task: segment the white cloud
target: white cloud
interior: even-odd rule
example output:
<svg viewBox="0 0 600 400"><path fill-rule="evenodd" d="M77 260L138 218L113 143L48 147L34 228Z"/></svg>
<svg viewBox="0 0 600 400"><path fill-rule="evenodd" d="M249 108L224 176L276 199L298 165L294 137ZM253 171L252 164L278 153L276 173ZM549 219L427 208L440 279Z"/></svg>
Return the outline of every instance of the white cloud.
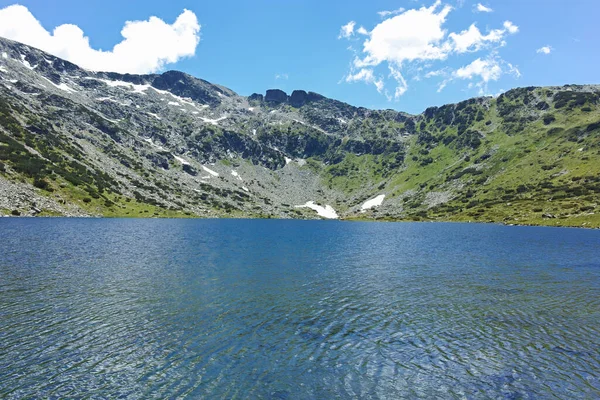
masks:
<svg viewBox="0 0 600 400"><path fill-rule="evenodd" d="M287 73L283 73L281 74L276 74L275 77L276 80L288 80L289 76Z"/></svg>
<svg viewBox="0 0 600 400"><path fill-rule="evenodd" d="M492 80L498 80L502 74L502 69L497 60L491 59L483 60L480 57L468 65L458 69L454 74L457 78L466 79L472 79L476 77L480 77L486 83Z"/></svg>
<svg viewBox="0 0 600 400"><path fill-rule="evenodd" d="M402 7L395 10L385 11L379 11L377 14L382 18L389 17L387 16L395 15L399 14L405 11L405 8Z"/></svg>
<svg viewBox="0 0 600 400"><path fill-rule="evenodd" d="M340 30L340 34L339 34L338 38L348 38L354 34L354 30L356 23L355 21L351 21L344 25L342 26Z"/></svg>
<svg viewBox="0 0 600 400"><path fill-rule="evenodd" d="M458 33L450 33L449 37L453 42L453 49L459 53L463 53L469 51L477 51L484 47L488 43L496 43L502 40L506 31L502 29L495 29L491 31L486 35L482 35L476 25L472 24L468 29Z"/></svg>
<svg viewBox="0 0 600 400"><path fill-rule="evenodd" d="M490 81L498 81L502 75L511 74L517 77L521 76L519 70L511 64L504 61L496 56L493 55L485 59L478 58L469 64L454 71L453 78L467 80L475 80L478 82L469 84L469 88L475 87L479 88L479 95L487 95L488 93L487 86ZM453 79L451 78L443 83L444 86ZM443 87L440 87L438 91L442 91Z"/></svg>
<svg viewBox="0 0 600 400"><path fill-rule="evenodd" d="M428 8L424 7L407 11L401 14L385 20L379 24L371 31L369 39L365 40L363 50L366 55L358 64L376 66L385 60L400 65L406 61L436 59L444 59L449 49L438 46L439 42L445 37L445 31L441 28L451 10L451 6L445 6L439 12L435 12L441 3L437 1L434 5Z"/></svg>
<svg viewBox="0 0 600 400"><path fill-rule="evenodd" d="M382 79L375 77L374 73L372 69L360 69L357 73L353 74L349 74L345 79L346 82L354 82L363 81L375 85L377 89L381 94L384 88L384 84Z"/></svg>
<svg viewBox="0 0 600 400"><path fill-rule="evenodd" d="M369 34L367 30L362 26L361 26L357 29L357 33L361 34L362 35L367 35Z"/></svg>
<svg viewBox="0 0 600 400"><path fill-rule="evenodd" d="M171 25L154 16L145 21L127 21L121 32L124 39L110 51L94 50L89 43L89 39L78 26L71 24L59 25L51 33L47 31L25 6L13 5L0 10L0 35L38 48L88 69L126 73L148 73L160 70L167 64L174 63L184 57L193 56L200 39L199 33L201 27L195 14L185 9Z"/></svg>
<svg viewBox="0 0 600 400"><path fill-rule="evenodd" d="M504 46L506 35L518 33L518 27L508 20L504 22L503 27L482 33L474 23L461 32L449 32L443 27L452 10L451 6L442 4L442 0L437 0L430 6L407 10L400 10L392 16L379 23L370 31L360 32L367 36L363 43L362 51L353 50L355 55L349 76L362 76L365 82L376 84L379 92L387 95L384 78L374 79L376 69L383 65L390 71L389 77L394 81L395 88L394 95L396 99L408 90L407 78L414 80L420 80L422 76L431 77L423 68L430 69L433 62L445 61L449 56ZM353 34L356 22L352 21L348 26L348 35L340 35L347 38ZM381 12L382 17L392 15L392 12ZM371 71L368 77L364 71ZM445 76L450 76L452 72L447 72ZM490 59L497 60L496 55Z"/></svg>
<svg viewBox="0 0 600 400"><path fill-rule="evenodd" d="M553 49L551 46L544 46L536 50L537 53L546 54L546 55L551 53Z"/></svg>
<svg viewBox="0 0 600 400"><path fill-rule="evenodd" d="M485 6L483 4L479 3L476 6L477 13L478 12L483 12L488 13L493 12L493 9Z"/></svg>
<svg viewBox="0 0 600 400"><path fill-rule="evenodd" d="M511 21L505 21L503 25L506 30L511 34L514 34L518 32L519 30L518 26L514 25Z"/></svg>

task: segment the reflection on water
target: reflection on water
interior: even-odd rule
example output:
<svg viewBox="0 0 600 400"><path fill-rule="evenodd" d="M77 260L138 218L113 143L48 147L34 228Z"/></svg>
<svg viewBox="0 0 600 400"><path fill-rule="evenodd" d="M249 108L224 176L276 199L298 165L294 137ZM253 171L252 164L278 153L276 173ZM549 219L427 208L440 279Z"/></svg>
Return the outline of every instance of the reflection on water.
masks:
<svg viewBox="0 0 600 400"><path fill-rule="evenodd" d="M0 224L0 398L173 398L177 397L256 398L599 398L600 390L600 232L570 229L509 227L489 225L358 223L283 221L194 220L1 219Z"/></svg>

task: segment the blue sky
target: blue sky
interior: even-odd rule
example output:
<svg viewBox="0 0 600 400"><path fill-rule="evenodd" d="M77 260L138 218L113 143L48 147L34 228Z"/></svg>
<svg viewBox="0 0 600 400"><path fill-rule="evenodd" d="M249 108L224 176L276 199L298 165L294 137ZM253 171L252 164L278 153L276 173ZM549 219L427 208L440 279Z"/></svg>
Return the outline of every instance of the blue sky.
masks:
<svg viewBox="0 0 600 400"><path fill-rule="evenodd" d="M600 0L472 0L292 1L277 0L231 1L152 0L140 1L21 0L19 12L15 14L1 13L16 2L0 0L0 36L13 36L92 69L120 69L134 73L178 69L246 95L271 88L311 90L354 105L372 108L389 108L416 113L429 106L455 102L482 94L496 94L514 87L536 85L560 85L570 83L599 83L600 50L597 17L600 13ZM161 20L131 26L131 41L113 54L101 54L92 50L110 51L124 39L121 32L126 21L147 21L152 15ZM75 24L89 40L89 49L83 49L78 33L71 29L52 35L55 28L64 24ZM28 27L33 22L22 11L27 9L48 33ZM136 57L129 62L119 60L128 54Z"/></svg>

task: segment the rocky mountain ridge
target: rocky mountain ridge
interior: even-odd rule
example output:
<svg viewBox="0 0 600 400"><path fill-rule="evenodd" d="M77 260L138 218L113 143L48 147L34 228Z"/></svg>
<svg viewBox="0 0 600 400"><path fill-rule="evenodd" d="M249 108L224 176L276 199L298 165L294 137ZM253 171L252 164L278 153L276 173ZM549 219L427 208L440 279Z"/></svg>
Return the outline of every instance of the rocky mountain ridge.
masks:
<svg viewBox="0 0 600 400"><path fill-rule="evenodd" d="M496 221L516 223L599 226L600 221L596 215L600 184L599 175L600 87L596 85L514 89L496 98L484 97L428 109L416 116L392 110L370 110L327 98L316 93L296 90L289 94L275 88L245 98L226 88L174 70L149 76L87 71L73 64L23 44L0 38L0 214L30 215L166 216L383 219Z"/></svg>

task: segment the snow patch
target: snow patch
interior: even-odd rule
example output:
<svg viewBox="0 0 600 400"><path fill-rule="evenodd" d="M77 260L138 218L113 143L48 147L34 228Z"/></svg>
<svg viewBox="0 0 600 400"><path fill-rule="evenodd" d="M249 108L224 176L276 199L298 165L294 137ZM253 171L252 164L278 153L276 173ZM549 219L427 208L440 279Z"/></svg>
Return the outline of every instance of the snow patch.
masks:
<svg viewBox="0 0 600 400"><path fill-rule="evenodd" d="M324 218L329 219L338 219L339 217L334 209L329 205L325 205L325 207L321 206L317 204L312 201L309 201L303 205L295 206L297 208L309 208L317 212L318 215Z"/></svg>
<svg viewBox="0 0 600 400"><path fill-rule="evenodd" d="M161 120L161 117L154 113L147 112L147 114L152 116L156 118L157 120Z"/></svg>
<svg viewBox="0 0 600 400"><path fill-rule="evenodd" d="M227 118L227 116L226 115L216 119L211 119L203 117L199 117L203 122L215 125L216 126L218 126L218 122L223 120Z"/></svg>
<svg viewBox="0 0 600 400"><path fill-rule="evenodd" d="M255 129L253 129L252 132L254 136L256 136L257 130Z"/></svg>
<svg viewBox="0 0 600 400"><path fill-rule="evenodd" d="M44 77L41 77L50 83L55 87L61 90L65 91L69 93L73 93L77 92L77 91L73 89L66 85L67 84L61 83L60 85L56 85L55 83L48 79Z"/></svg>
<svg viewBox="0 0 600 400"><path fill-rule="evenodd" d="M215 177L218 177L219 175L218 173L204 166L202 166L203 170L207 172L211 175Z"/></svg>
<svg viewBox="0 0 600 400"><path fill-rule="evenodd" d="M169 100L168 105L179 106L180 106L180 104L176 102L170 101Z"/></svg>
<svg viewBox="0 0 600 400"><path fill-rule="evenodd" d="M243 186L242 185L242 189L247 192L249 192L249 189L247 187Z"/></svg>
<svg viewBox="0 0 600 400"><path fill-rule="evenodd" d="M122 106L128 106L128 104L120 102L115 99L111 97L103 97L99 98L96 98L96 101L102 102L109 101L118 104Z"/></svg>
<svg viewBox="0 0 600 400"><path fill-rule="evenodd" d="M147 142L154 147L162 151L166 151L166 149L161 146L157 145L153 142L151 138L144 138L143 140Z"/></svg>
<svg viewBox="0 0 600 400"><path fill-rule="evenodd" d="M292 163L292 159L287 157L284 157L286 162L286 165L290 163L291 161Z"/></svg>
<svg viewBox="0 0 600 400"><path fill-rule="evenodd" d="M243 180L240 175L239 175L237 171L233 170L232 169L231 175L235 177L240 181L244 181Z"/></svg>
<svg viewBox="0 0 600 400"><path fill-rule="evenodd" d="M0 66L0 72L9 72L2 66Z"/></svg>
<svg viewBox="0 0 600 400"><path fill-rule="evenodd" d="M114 120L107 117L99 113L100 116L104 119L114 124L119 124L120 120Z"/></svg>
<svg viewBox="0 0 600 400"><path fill-rule="evenodd" d="M247 109L251 112L253 112L255 108L254 107L250 107Z"/></svg>
<svg viewBox="0 0 600 400"><path fill-rule="evenodd" d="M137 85L129 82L121 81L116 81L86 77L85 79L97 80L103 82L111 87L124 87L132 89L135 93L146 94L143 92L151 87L149 84L144 85Z"/></svg>
<svg viewBox="0 0 600 400"><path fill-rule="evenodd" d="M373 208L373 207L377 207L381 205L386 195L382 194L377 196L376 197L365 202L361 207L362 210L367 210Z"/></svg>
<svg viewBox="0 0 600 400"><path fill-rule="evenodd" d="M4 59L8 59L8 54L5 52L2 53L2 58Z"/></svg>
<svg viewBox="0 0 600 400"><path fill-rule="evenodd" d="M174 155L174 158L182 164L185 165L190 165L190 163L186 160L178 156Z"/></svg>
<svg viewBox="0 0 600 400"><path fill-rule="evenodd" d="M21 55L22 62L24 65L26 67L31 70L35 70L33 69L37 68L37 65L33 66L25 59L26 57L25 55Z"/></svg>

